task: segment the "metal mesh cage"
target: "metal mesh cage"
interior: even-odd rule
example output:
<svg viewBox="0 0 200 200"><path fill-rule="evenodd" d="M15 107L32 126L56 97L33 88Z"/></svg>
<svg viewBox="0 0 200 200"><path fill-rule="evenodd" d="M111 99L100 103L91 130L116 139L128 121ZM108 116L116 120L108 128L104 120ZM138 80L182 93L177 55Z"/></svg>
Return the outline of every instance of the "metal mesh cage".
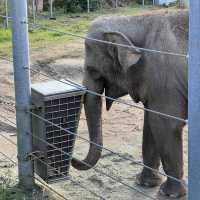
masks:
<svg viewBox="0 0 200 200"><path fill-rule="evenodd" d="M76 137L77 130L83 98L84 88L81 90L73 86L67 84L68 82L63 83L56 81L52 81L44 83L36 84L32 85L32 103L37 107L33 112L41 117L50 122L45 122L38 118L34 116L32 119L32 126L33 134L37 137L33 137L33 141L34 151L38 151L42 153L42 157L43 161L35 160L35 172L42 178L47 182L52 182L59 180L68 175L73 148ZM38 137L46 142L43 142L41 140L37 139ZM52 145L48 145L47 142ZM47 163L45 166L44 162ZM62 127L63 129L59 128Z"/></svg>

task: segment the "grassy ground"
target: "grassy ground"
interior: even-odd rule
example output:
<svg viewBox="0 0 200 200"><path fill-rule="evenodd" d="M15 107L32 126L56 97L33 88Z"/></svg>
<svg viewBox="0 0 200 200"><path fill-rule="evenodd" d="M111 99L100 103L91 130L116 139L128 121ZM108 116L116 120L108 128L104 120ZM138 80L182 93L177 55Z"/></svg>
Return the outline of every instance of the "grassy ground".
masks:
<svg viewBox="0 0 200 200"><path fill-rule="evenodd" d="M4 174L0 176L0 200L53 200L58 199L54 197L52 193L51 193L45 189L38 186L36 188L33 192L25 192L21 189L17 183L18 182L17 179L14 179L11 171L8 169L9 170L5 170Z"/></svg>
<svg viewBox="0 0 200 200"><path fill-rule="evenodd" d="M118 15L137 15L141 14L145 11L155 9L149 6L143 7L136 5L132 5L134 6L115 9L104 10L96 12L92 12L89 14L83 13L69 14L63 15L65 14L56 13L56 21L48 19L47 15L42 15L44 16L39 15L37 19L37 23L41 25L46 27L55 29L62 32L66 32L75 33L81 35L85 35L92 21L97 17L101 15L111 14ZM52 45L56 44L56 45L70 42L76 38L59 33L43 29L33 25L30 18L29 34L30 38L30 45L31 49L38 49L47 47L48 45ZM5 30L4 28L0 28L0 55L5 55L3 56L11 55L11 50L12 46L11 43L11 30Z"/></svg>

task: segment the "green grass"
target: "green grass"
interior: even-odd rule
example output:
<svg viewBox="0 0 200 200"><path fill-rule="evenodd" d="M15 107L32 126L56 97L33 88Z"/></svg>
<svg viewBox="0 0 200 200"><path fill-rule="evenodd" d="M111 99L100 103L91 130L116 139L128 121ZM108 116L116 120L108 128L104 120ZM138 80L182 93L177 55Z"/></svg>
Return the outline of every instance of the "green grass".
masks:
<svg viewBox="0 0 200 200"><path fill-rule="evenodd" d="M11 171L8 170L4 172L6 173L1 174L0 177L0 200L25 200L23 199L30 200L55 200L55 198L46 190L38 186L36 186L34 191L32 192L29 191L25 192L21 189L17 183L17 180L13 178Z"/></svg>
<svg viewBox="0 0 200 200"><path fill-rule="evenodd" d="M0 199L5 200L20 200L24 198L24 193L18 188L16 184L17 182L18 181L13 179L10 171L8 170L6 170L5 173L1 174L0 177Z"/></svg>
<svg viewBox="0 0 200 200"><path fill-rule="evenodd" d="M93 20L97 17L101 15L105 15L109 14L116 15L138 15L143 13L144 11L153 9L150 7L143 7L136 5L129 7L125 7L116 9L102 10L96 12L92 12L89 14L83 13L69 14L65 15L60 13L56 13L56 21L50 20L45 15L37 17L37 23L49 28L52 28L62 32L68 32L81 35L85 35L87 31ZM32 24L29 27L30 47L33 49L44 48L50 45L67 43L77 39L77 38L71 36L67 36L63 34L35 27ZM0 28L0 55L10 56L12 51L11 38L11 31ZM30 22L31 23L31 19Z"/></svg>

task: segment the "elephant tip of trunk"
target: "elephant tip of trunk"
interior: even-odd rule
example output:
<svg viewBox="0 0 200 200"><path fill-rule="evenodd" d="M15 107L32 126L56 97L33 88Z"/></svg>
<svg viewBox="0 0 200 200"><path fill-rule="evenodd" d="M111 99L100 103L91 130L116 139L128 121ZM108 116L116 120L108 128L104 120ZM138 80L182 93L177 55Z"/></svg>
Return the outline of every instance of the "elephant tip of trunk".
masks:
<svg viewBox="0 0 200 200"><path fill-rule="evenodd" d="M96 163L95 164L91 166L89 163L87 164L84 159L84 161L81 161L77 159L73 158L71 162L72 165L75 169L80 170L88 170L92 168Z"/></svg>
<svg viewBox="0 0 200 200"><path fill-rule="evenodd" d="M82 161L75 158L72 158L72 159L71 163L74 168L78 170L88 170L94 167L97 163L101 156L102 148L94 148L94 147L92 144L88 155L88 156Z"/></svg>

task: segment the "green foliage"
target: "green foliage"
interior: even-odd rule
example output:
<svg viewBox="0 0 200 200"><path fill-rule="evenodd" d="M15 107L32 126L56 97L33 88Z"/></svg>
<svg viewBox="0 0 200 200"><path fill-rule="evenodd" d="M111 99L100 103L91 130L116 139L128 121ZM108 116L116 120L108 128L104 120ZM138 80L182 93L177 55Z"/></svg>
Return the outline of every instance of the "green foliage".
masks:
<svg viewBox="0 0 200 200"><path fill-rule="evenodd" d="M7 29L0 29L0 44L2 42L6 42L11 41L11 31Z"/></svg>
<svg viewBox="0 0 200 200"><path fill-rule="evenodd" d="M76 12L80 12L88 10L87 9L87 0L58 0L54 2L55 6L55 7L64 8L65 12L67 13L72 12L72 13ZM92 10L96 10L98 8L99 0L90 0L90 9Z"/></svg>

